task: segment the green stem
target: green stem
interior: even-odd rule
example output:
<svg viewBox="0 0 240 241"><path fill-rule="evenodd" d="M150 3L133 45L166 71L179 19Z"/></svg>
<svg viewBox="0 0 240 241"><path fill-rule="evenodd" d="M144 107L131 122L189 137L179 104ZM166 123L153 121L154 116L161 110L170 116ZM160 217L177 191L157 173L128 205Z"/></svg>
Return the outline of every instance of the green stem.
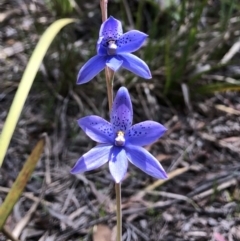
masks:
<svg viewBox="0 0 240 241"><path fill-rule="evenodd" d="M117 237L116 241L122 241L122 218L121 201L121 183L117 183L115 184L116 200L117 208L116 212L117 216Z"/></svg>

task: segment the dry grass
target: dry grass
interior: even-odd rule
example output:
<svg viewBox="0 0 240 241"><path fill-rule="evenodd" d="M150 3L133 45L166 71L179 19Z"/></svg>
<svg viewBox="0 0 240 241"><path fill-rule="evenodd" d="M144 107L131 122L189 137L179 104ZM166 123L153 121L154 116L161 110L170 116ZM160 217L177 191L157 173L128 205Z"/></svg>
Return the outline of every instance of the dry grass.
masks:
<svg viewBox="0 0 240 241"><path fill-rule="evenodd" d="M223 241L221 234L229 241L238 240L240 217L239 207L240 195L239 185L240 167L239 161L240 139L240 98L238 92L228 92L206 96L197 95L184 103L180 88L172 86L169 96L162 95L166 77L164 57L157 54L149 63L153 71L153 80L146 82L124 71L117 73L115 90L123 84L129 88L134 106L135 122L151 119L161 122L169 129L165 137L147 148L156 156L169 173L169 179L164 182L156 180L146 175L131 165L122 186L123 205L123 240L208 241ZM113 237L116 223L115 213L114 186L107 166L83 175L73 176L68 172L79 157L94 145L79 129L76 120L81 117L92 113L108 118L105 82L102 74L86 85L76 87L75 82L77 70L94 53L95 41L101 19L98 3L94 1L88 4L79 4L79 9L74 11L81 15L79 24L62 32L54 43L45 59L26 104L3 165L0 171L0 203L5 197L28 155L42 133L46 133L46 148L26 189L5 225L14 233L18 234L20 240L33 241L97 240L96 231L100 224L108 227ZM0 20L0 73L2 81L0 83L0 131L2 128L9 108L23 71L42 30L54 19L53 15L41 1L35 3L31 1L5 1L1 6ZM191 80L191 70L197 69L198 60L205 60L201 67L211 62L215 66L224 56L235 42L235 38L226 40L214 36L214 32L206 31L197 35L196 45L203 46L192 53L180 78L187 83ZM196 85L189 85L190 93L202 83L216 83L221 75L236 80L239 67L234 59L239 56L236 52L233 61L228 66L200 76ZM226 47L226 41L229 48L220 56L213 57L209 52L213 51L212 44ZM154 48L146 46L144 50L158 50L156 36ZM128 11L127 16L129 23L136 20ZM154 54L142 51L137 54L147 57ZM117 3L109 8L113 13L117 8ZM134 6L127 6L125 1L123 11ZM87 13L94 13L94 18L87 17ZM214 25L219 24L213 14ZM235 22L229 26L229 30L235 27ZM211 11L213 7L210 2L208 6ZM172 68L178 68L173 61ZM238 30L231 31L239 35ZM0 240L6 240L2 234Z"/></svg>

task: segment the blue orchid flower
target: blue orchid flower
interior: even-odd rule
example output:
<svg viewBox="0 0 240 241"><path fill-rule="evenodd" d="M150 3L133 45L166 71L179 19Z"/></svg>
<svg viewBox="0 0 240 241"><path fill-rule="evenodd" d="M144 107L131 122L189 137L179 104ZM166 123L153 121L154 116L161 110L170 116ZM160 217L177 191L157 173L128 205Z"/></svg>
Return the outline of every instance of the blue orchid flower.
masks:
<svg viewBox="0 0 240 241"><path fill-rule="evenodd" d="M128 165L128 160L137 167L146 173L156 178L163 179L167 178L167 175L163 168L157 159L154 157L145 149L142 146L148 145L154 142L166 132L166 128L162 125L153 121L145 121L132 126L133 113L131 100L128 91L125 87L121 87L118 91L115 98L109 122L98 116L93 115L82 118L78 120L78 124L87 135L93 140L99 143L98 145L90 150L79 159L71 171L72 174L76 174L95 169L108 162L110 171L111 174L116 183L120 183L123 179L127 171Z"/></svg>
<svg viewBox="0 0 240 241"><path fill-rule="evenodd" d="M97 55L91 58L80 70L78 74L77 80L77 84L82 84L88 82L107 66L115 72L121 67L122 67L132 72L137 75L146 79L150 79L152 77L149 68L146 63L136 56L131 53L139 49L143 44L148 35L136 30L132 30L123 34L122 25L120 21L110 16L101 26L99 34L99 38L97 44Z"/></svg>

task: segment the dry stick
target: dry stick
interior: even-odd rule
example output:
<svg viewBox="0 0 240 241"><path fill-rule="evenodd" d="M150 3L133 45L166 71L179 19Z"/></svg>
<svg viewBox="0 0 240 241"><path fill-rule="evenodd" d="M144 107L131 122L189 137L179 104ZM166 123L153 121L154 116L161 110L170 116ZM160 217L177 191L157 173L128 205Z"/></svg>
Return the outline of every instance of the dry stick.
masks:
<svg viewBox="0 0 240 241"><path fill-rule="evenodd" d="M35 196L31 193L29 192L25 192L21 194L23 195L21 196L23 196L33 201L35 201L35 202L39 200L42 205L48 206L52 206L52 203ZM0 192L2 192L9 193L11 189L9 188L4 187L0 186Z"/></svg>
<svg viewBox="0 0 240 241"><path fill-rule="evenodd" d="M46 177L43 181L43 187L41 193L40 198L36 200L35 201L31 207L28 211L26 215L21 219L15 227L13 231L12 230L13 237L14 235L17 239L19 237L22 231L29 222L32 216L35 212L43 197L45 192L46 187L45 184ZM7 241L9 241L8 239Z"/></svg>
<svg viewBox="0 0 240 241"><path fill-rule="evenodd" d="M9 239L13 241L21 241L19 239L15 238L9 230L5 227L3 227L2 230L1 230L4 235Z"/></svg>
<svg viewBox="0 0 240 241"><path fill-rule="evenodd" d="M122 223L121 196L121 184L119 183L115 183L116 198L117 210L116 209L117 217L117 241L121 241L122 239ZM114 73L110 68L106 67L105 66L106 83L107 87L108 101L109 107L109 111L110 113L112 109L113 99L113 83ZM102 15L102 20L104 23L107 19L107 8L108 0L100 0L100 3Z"/></svg>
<svg viewBox="0 0 240 241"><path fill-rule="evenodd" d="M39 204L40 200L39 200L35 202L31 207L27 213L15 227L13 231L12 230L12 235L17 238L19 237L22 231L26 226L30 220L33 214L36 210Z"/></svg>
<svg viewBox="0 0 240 241"><path fill-rule="evenodd" d="M224 183L220 184L215 188L211 188L199 194L194 195L192 198L192 199L197 201L202 199L213 194L213 193L217 191L218 192L219 192L229 187L237 184L237 180L234 178L233 178L228 181Z"/></svg>
<svg viewBox="0 0 240 241"><path fill-rule="evenodd" d="M180 175L188 171L191 167L190 165L189 167L187 167L179 168L169 173L168 174L168 179L158 180L156 181L152 184L148 186L143 190L138 192L138 193L133 196L132 197L133 200L138 200L143 198L147 192L147 191L151 191L155 189L163 184L168 181L179 175Z"/></svg>

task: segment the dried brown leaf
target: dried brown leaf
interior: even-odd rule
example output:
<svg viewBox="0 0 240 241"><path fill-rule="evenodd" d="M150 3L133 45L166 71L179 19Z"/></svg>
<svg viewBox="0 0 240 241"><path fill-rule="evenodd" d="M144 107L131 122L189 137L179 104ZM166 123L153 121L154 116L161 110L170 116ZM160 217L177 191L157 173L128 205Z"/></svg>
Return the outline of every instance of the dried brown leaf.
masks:
<svg viewBox="0 0 240 241"><path fill-rule="evenodd" d="M94 241L111 241L111 233L112 233L109 227L105 225L100 224L94 227L93 240Z"/></svg>

